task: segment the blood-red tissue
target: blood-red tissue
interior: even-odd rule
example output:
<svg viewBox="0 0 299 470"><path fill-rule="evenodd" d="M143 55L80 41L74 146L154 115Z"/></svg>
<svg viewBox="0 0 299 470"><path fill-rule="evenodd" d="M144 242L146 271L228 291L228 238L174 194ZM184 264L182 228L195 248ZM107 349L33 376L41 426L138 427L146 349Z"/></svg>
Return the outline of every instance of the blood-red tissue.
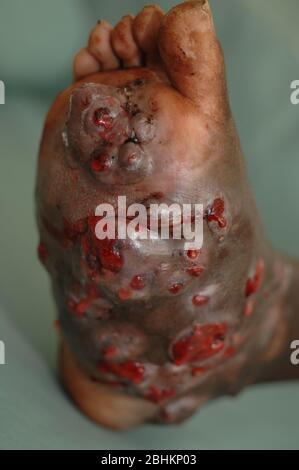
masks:
<svg viewBox="0 0 299 470"><path fill-rule="evenodd" d="M131 294L132 295L130 290L128 289L121 288L120 290L119 288L118 295L120 299L126 301L124 300L129 300L131 298Z"/></svg>
<svg viewBox="0 0 299 470"><path fill-rule="evenodd" d="M207 368L203 367L196 367L192 368L192 369L191 373L193 377L198 377L204 374L207 370Z"/></svg>
<svg viewBox="0 0 299 470"><path fill-rule="evenodd" d="M117 349L116 346L112 345L110 345L102 352L104 358L105 356L105 359L111 359L115 357L117 353Z"/></svg>
<svg viewBox="0 0 299 470"><path fill-rule="evenodd" d="M184 337L183 337L173 344L172 349L172 355L176 364L177 365L181 365L206 359L216 354L223 349L224 345L225 336L227 332L227 324L209 324L207 325L195 325L192 332Z"/></svg>
<svg viewBox="0 0 299 470"><path fill-rule="evenodd" d="M256 270L253 277L248 279L246 285L245 294L247 298L251 295L255 294L259 289L263 281L264 271L264 264L263 260L261 260L257 263L256 268Z"/></svg>
<svg viewBox="0 0 299 470"><path fill-rule="evenodd" d="M189 268L188 267L187 272L193 277L199 277L202 273L204 271L204 267L200 266L193 266Z"/></svg>
<svg viewBox="0 0 299 470"><path fill-rule="evenodd" d="M209 301L209 297L201 295L195 295L192 300L192 302L195 306L200 307L206 305Z"/></svg>
<svg viewBox="0 0 299 470"><path fill-rule="evenodd" d="M149 389L145 395L144 398L155 403L159 403L165 400L174 396L175 395L175 391L173 389L169 388L159 388L154 386L150 386Z"/></svg>
<svg viewBox="0 0 299 470"><path fill-rule="evenodd" d="M124 263L123 258L121 254L117 248L115 244L115 240L106 239L104 240L98 241L99 251L99 256L102 266L107 269L114 272L119 272L122 268Z"/></svg>
<svg viewBox="0 0 299 470"><path fill-rule="evenodd" d="M175 283L171 285L168 290L169 290L170 293L174 294L174 295L179 293L182 290L183 286L181 283Z"/></svg>
<svg viewBox="0 0 299 470"><path fill-rule="evenodd" d="M199 251L197 250L188 250L187 253L187 257L193 260L197 258L199 254Z"/></svg>
<svg viewBox="0 0 299 470"><path fill-rule="evenodd" d="M94 124L99 127L103 127L106 130L111 130L113 126L113 119L108 108L98 108L94 113L93 120Z"/></svg>
<svg viewBox="0 0 299 470"><path fill-rule="evenodd" d="M70 312L78 316L80 316L84 315L96 298L100 297L96 287L94 286L89 286L86 290L85 296L79 301L76 301L72 299L69 299L67 305Z"/></svg>
<svg viewBox="0 0 299 470"><path fill-rule="evenodd" d="M227 221L224 215L225 206L224 201L222 198L219 198L215 199L212 205L207 211L206 217L208 222L216 221L220 229L224 229L227 225Z"/></svg>
<svg viewBox="0 0 299 470"><path fill-rule="evenodd" d="M130 287L135 290L142 290L145 286L145 282L143 277L139 275L137 275L133 277L130 283Z"/></svg>
<svg viewBox="0 0 299 470"><path fill-rule="evenodd" d="M127 361L122 363L113 363L101 362L98 366L99 371L103 373L110 373L118 377L129 381L135 384L138 384L142 382L144 378L144 371L145 373L144 365L138 362Z"/></svg>
<svg viewBox="0 0 299 470"><path fill-rule="evenodd" d="M102 172L107 171L110 169L111 165L111 160L108 155L104 153L105 154L100 154L94 157L92 161L91 162L90 166L93 171L97 173L98 172Z"/></svg>

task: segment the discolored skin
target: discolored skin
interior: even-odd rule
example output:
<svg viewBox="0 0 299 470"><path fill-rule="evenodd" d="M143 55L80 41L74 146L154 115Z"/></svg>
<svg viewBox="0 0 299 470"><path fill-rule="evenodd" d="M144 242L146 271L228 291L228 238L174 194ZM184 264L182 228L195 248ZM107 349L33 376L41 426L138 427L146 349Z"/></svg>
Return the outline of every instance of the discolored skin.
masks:
<svg viewBox="0 0 299 470"><path fill-rule="evenodd" d="M286 298L296 282L296 267L272 250L265 240L248 185L239 141L228 103L222 52L214 31L211 13L207 1L184 2L165 16L158 7L148 6L135 18L126 15L114 29L106 22L99 23L92 32L87 47L79 52L74 63L75 83L58 96L47 117L40 151L37 185L37 215L41 239L39 255L51 277L59 314L62 340L60 368L64 384L81 409L97 422L116 429L125 429L149 420L168 423L179 422L192 414L206 401L222 394L234 394L250 383L277 377L274 372L287 350L290 325L280 319L290 314ZM201 250L184 250L184 240L98 240L95 235L95 208L101 203L110 203L116 208L118 195L127 196L127 205L135 203L201 203L204 207L204 242Z"/></svg>

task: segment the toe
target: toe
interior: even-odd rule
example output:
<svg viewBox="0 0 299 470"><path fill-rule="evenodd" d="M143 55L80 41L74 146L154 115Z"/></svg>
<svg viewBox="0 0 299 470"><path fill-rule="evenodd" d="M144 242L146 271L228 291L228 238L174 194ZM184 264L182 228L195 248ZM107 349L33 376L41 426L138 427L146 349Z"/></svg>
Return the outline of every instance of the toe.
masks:
<svg viewBox="0 0 299 470"><path fill-rule="evenodd" d="M73 70L74 80L78 80L84 77L97 72L101 70L101 66L99 62L91 55L87 48L83 48L77 52L74 58L73 66Z"/></svg>
<svg viewBox="0 0 299 470"><path fill-rule="evenodd" d="M164 14L161 8L157 6L153 5L149 5L144 7L142 11L138 14L134 21L133 26L133 33L136 41L140 48L144 51L147 56L147 65L150 65L149 62L154 61L159 57L158 46L158 37L161 24Z"/></svg>
<svg viewBox="0 0 299 470"><path fill-rule="evenodd" d="M111 34L111 38L112 46L116 55L120 58L122 62L124 67L142 66L142 55L140 50L133 36L133 27L132 29L134 18L130 15L125 15L121 20L115 27Z"/></svg>
<svg viewBox="0 0 299 470"><path fill-rule="evenodd" d="M224 60L221 47L215 33L212 14L207 0L199 0L195 1L188 1L172 9L163 20L159 35L159 51L169 77L174 86L185 96L189 98L207 113L217 118L226 117L229 113L226 85Z"/></svg>
<svg viewBox="0 0 299 470"><path fill-rule="evenodd" d="M99 61L101 65L103 70L111 70L119 68L119 61L114 52L111 45L111 33L113 28L108 22L104 21L100 21L91 32L89 38L88 49L91 54Z"/></svg>

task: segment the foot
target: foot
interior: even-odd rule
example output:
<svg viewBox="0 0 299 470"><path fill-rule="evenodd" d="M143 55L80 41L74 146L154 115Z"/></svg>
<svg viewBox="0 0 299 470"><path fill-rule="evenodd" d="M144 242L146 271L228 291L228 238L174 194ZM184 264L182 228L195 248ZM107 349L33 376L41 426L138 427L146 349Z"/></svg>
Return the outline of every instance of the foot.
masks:
<svg viewBox="0 0 299 470"><path fill-rule="evenodd" d="M103 392L100 384L107 383L122 396L136 399L136 413L140 413L139 399L156 404L148 410L152 420L178 422L190 415L206 401L222 394L236 392L259 376L261 367L278 354L284 339L283 328L276 334L282 313L283 297L289 281L290 269L270 247L265 240L249 188L238 136L230 111L227 93L223 55L215 33L211 11L206 0L184 2L165 15L156 7L147 7L134 19L127 15L114 29L103 21L92 31L88 47L75 58L75 77L83 79L61 94L48 115L40 153L37 195L42 259L52 277L64 340L72 350L63 373L68 389L85 412L107 426L107 417L90 409L88 402L96 403L94 379L99 382L99 402ZM117 208L118 195L126 195L128 203L201 203L204 207L204 243L201 251L185 250L182 240L149 242L138 240L98 240L95 236L95 207L102 202L108 202ZM168 80L162 80L157 70L165 72ZM111 416L110 425L115 427L115 416ZM82 385L81 393L77 393L77 383ZM73 360L81 366L73 370Z"/></svg>
<svg viewBox="0 0 299 470"><path fill-rule="evenodd" d="M99 21L90 34L87 47L83 48L75 55L73 68L75 81L97 72L135 67L159 68L161 64L158 49L158 36L163 16L163 11L157 6L151 5L144 7L142 11L135 17L128 15L124 16L114 28L106 21Z"/></svg>

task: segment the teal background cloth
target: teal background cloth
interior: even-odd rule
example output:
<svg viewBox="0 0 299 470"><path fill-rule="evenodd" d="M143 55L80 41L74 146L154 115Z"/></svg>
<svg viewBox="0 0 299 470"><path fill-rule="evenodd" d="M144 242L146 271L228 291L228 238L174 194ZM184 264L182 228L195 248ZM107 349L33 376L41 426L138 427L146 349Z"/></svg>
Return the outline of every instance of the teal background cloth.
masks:
<svg viewBox="0 0 299 470"><path fill-rule="evenodd" d="M36 252L38 237L35 224L33 196L38 145L46 112L57 93L70 83L72 56L86 41L89 30L99 18L115 23L126 12L137 13L146 2L135 0L0 0L0 79L6 84L6 105L0 105L0 338L6 345L6 365L0 365L0 449L237 449L242 448L299 449L299 383L274 384L252 387L236 398L224 398L210 404L183 425L166 427L147 425L129 432L115 433L94 425L77 410L62 391L55 374L56 336L53 327L55 312L47 275L37 261ZM268 236L276 247L294 256L299 256L298 236L299 224L298 184L299 170L299 107L290 103L290 83L299 78L298 18L299 14L299 1L292 0L211 0L218 34L225 52L231 101L244 150L250 179ZM162 0L158 4L167 10L178 2Z"/></svg>

